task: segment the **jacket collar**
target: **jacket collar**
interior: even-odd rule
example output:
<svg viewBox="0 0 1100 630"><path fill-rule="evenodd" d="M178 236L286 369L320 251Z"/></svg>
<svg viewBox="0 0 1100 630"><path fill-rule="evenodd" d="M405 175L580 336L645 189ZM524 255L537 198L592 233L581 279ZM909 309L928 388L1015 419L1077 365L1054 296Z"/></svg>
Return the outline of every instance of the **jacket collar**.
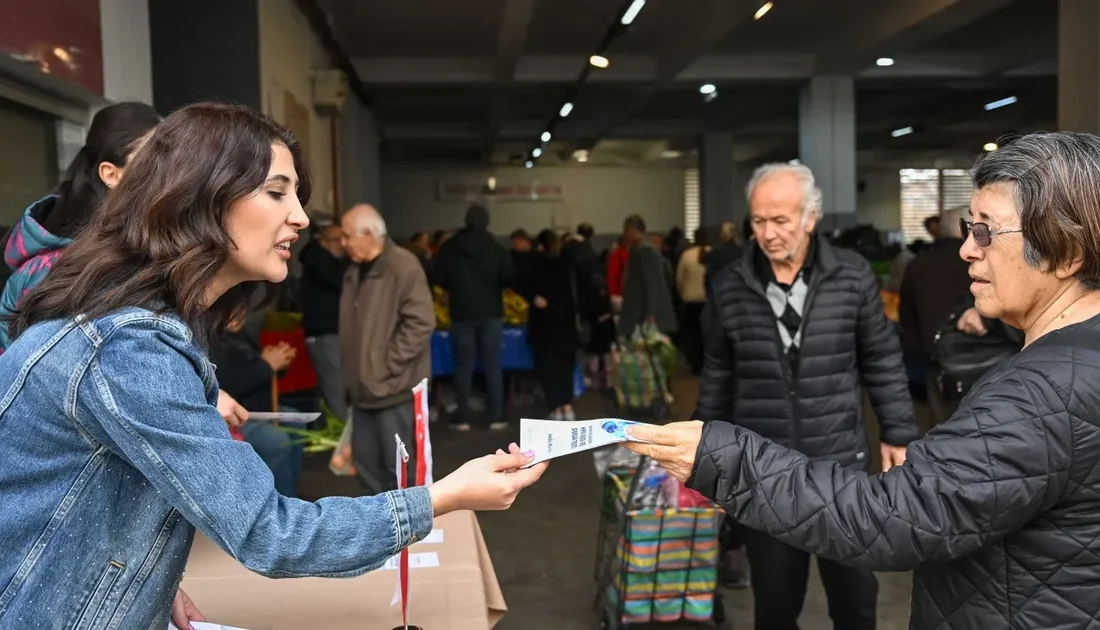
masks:
<svg viewBox="0 0 1100 630"><path fill-rule="evenodd" d="M372 263L369 271L367 275L371 278L381 277L388 266L390 261L390 255L396 244L391 238L387 236L381 253Z"/></svg>
<svg viewBox="0 0 1100 630"><path fill-rule="evenodd" d="M811 278L820 279L828 276L840 266L834 247L816 232L811 233L810 249L803 267L812 269ZM740 265L738 271L754 290L762 294L767 281L762 279L761 274L764 270L758 268L758 260L762 259L767 273L763 278L775 277L758 242L754 238L750 244L752 251L741 257Z"/></svg>

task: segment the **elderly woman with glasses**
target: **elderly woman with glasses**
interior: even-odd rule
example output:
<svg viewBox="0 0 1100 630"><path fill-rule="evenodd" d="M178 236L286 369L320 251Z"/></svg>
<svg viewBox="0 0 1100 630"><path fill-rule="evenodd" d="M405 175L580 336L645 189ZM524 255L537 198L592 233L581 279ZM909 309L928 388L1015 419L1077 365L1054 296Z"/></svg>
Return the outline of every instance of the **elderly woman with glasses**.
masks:
<svg viewBox="0 0 1100 630"><path fill-rule="evenodd" d="M630 447L659 461L674 475L719 504L739 523L768 533L793 546L833 560L880 571L914 570L911 629L1032 629L1100 627L1100 138L1088 134L1061 132L1031 134L979 159L972 173L975 188L960 254L968 263L976 307L983 316L998 318L1024 331L1026 344L1021 352L989 372L972 388L951 418L908 447L906 463L874 476L827 461L810 462L806 457L733 424L687 422L658 427L633 427L630 433L650 443L632 443Z"/></svg>

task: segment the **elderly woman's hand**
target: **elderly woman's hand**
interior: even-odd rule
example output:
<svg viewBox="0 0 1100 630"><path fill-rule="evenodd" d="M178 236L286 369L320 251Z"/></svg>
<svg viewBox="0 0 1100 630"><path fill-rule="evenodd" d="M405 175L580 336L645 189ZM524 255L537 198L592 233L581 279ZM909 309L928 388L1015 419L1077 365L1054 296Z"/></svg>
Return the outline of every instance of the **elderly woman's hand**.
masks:
<svg viewBox="0 0 1100 630"><path fill-rule="evenodd" d="M630 436L649 443L635 442L624 442L623 446L635 452L649 457L655 460L661 465L674 477L682 482L686 482L693 470L696 454L701 437L703 423L698 421L672 423L663 426L631 425L627 429Z"/></svg>

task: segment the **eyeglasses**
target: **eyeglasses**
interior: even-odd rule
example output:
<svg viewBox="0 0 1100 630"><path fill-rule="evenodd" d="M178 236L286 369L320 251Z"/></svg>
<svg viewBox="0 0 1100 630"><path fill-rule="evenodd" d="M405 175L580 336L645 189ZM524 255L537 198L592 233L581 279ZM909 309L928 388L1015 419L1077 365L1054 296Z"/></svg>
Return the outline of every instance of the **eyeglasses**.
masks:
<svg viewBox="0 0 1100 630"><path fill-rule="evenodd" d="M964 219L960 219L960 228L964 240L972 233L976 244L980 247L984 248L990 246L993 237L1000 234L1017 233L1021 233L1022 229L1012 229L992 230L986 223L972 223Z"/></svg>

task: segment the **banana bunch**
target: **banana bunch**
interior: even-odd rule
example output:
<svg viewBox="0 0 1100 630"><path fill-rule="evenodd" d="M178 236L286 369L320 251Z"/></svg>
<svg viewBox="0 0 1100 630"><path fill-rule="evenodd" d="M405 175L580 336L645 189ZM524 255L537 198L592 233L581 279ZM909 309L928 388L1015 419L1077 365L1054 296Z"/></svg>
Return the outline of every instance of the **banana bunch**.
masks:
<svg viewBox="0 0 1100 630"><path fill-rule="evenodd" d="M504 320L507 325L526 325L528 320L528 314L529 306L526 300L522 296L509 289L503 292L502 300L503 298Z"/></svg>
<svg viewBox="0 0 1100 630"><path fill-rule="evenodd" d="M505 324L517 326L527 324L529 305L523 297L509 289L502 292L502 301L504 313ZM433 287L433 300L436 319L436 328L440 330L450 329L451 321L447 292L439 287Z"/></svg>
<svg viewBox="0 0 1100 630"><path fill-rule="evenodd" d="M433 301L436 320L436 328L440 330L450 329L451 321L448 300L448 295L441 287L433 286Z"/></svg>

